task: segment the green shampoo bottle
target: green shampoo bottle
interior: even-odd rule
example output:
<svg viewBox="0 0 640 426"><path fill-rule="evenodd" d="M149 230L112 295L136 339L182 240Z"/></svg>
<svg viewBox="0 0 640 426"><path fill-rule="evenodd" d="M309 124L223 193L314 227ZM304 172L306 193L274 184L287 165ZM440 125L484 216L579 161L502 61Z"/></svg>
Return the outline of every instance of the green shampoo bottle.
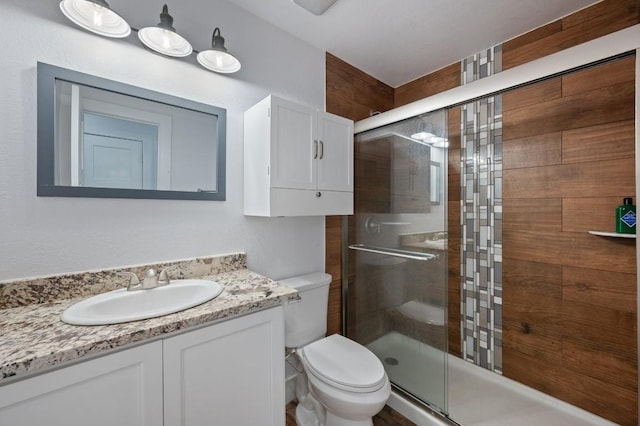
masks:
<svg viewBox="0 0 640 426"><path fill-rule="evenodd" d="M616 233L635 234L636 232L636 208L633 204L633 198L624 198L623 205L618 206L616 210Z"/></svg>

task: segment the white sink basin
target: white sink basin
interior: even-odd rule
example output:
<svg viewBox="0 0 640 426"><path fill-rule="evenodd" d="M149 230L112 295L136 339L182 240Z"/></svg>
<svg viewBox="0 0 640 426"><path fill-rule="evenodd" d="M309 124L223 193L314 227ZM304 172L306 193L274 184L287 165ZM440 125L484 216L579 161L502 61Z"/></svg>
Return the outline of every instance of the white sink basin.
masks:
<svg viewBox="0 0 640 426"><path fill-rule="evenodd" d="M191 279L173 280L169 285L146 290L127 291L125 288L97 295L81 301L71 306L62 313L61 320L67 323L77 325L102 325L122 323L161 316L177 312L199 305L216 297L222 292L223 288L219 283L207 280Z"/></svg>

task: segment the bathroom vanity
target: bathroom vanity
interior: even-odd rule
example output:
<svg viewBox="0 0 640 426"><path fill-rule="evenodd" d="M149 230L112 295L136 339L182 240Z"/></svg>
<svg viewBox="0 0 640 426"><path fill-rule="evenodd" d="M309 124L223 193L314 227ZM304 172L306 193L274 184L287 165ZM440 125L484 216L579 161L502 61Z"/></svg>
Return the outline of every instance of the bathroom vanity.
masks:
<svg viewBox="0 0 640 426"><path fill-rule="evenodd" d="M41 425L138 425L142 426L219 424L230 425L265 424L284 425L283 303L296 292L244 268L205 277L224 284L225 289L221 295L207 303L181 312L147 320L107 326L73 326L58 321L61 312L79 299L70 299L5 309L0 324L0 426Z"/></svg>

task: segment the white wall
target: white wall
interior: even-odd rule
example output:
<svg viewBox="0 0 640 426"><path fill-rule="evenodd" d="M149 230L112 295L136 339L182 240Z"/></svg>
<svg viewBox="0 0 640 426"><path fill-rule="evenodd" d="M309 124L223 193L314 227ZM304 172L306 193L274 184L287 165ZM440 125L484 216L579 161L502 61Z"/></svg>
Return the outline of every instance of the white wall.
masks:
<svg viewBox="0 0 640 426"><path fill-rule="evenodd" d="M58 0L3 0L0 7L3 56L0 62L1 99L0 108L0 281L26 277L246 251L251 269L276 279L324 268L324 221L323 217L269 219L244 217L242 213L242 181L243 111L270 93L321 108L324 104L324 53L294 38L223 0L210 0L198 10L188 1L177 2L168 9L175 19L174 26L193 42L195 49L204 50L210 42L213 28L220 26L229 50L241 58L243 68L239 73L229 76L212 73L186 61L161 57L141 48L134 33L126 40L112 40L93 35L74 26L59 11ZM36 197L36 64L37 60L43 62L205 103L227 108L227 202ZM161 4L150 0L110 0L111 6L121 12L134 27L157 24Z"/></svg>

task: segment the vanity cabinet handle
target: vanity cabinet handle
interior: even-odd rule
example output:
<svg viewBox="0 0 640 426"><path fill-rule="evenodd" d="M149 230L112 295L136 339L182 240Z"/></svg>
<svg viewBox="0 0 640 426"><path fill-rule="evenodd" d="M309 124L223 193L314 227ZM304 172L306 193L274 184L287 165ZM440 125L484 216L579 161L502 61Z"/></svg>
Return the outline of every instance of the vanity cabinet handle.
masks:
<svg viewBox="0 0 640 426"><path fill-rule="evenodd" d="M322 193L321 192L317 192L316 195L316 197L321 197L322 195Z"/></svg>
<svg viewBox="0 0 640 426"><path fill-rule="evenodd" d="M302 297L298 294L295 295L290 297L287 302L290 304L298 303L302 301Z"/></svg>
<svg viewBox="0 0 640 426"><path fill-rule="evenodd" d="M323 141L321 141L319 142L320 146L320 152L319 159L323 159L324 151L324 145Z"/></svg>
<svg viewBox="0 0 640 426"><path fill-rule="evenodd" d="M314 140L314 155L313 159L317 159L318 157L318 141L316 140Z"/></svg>

